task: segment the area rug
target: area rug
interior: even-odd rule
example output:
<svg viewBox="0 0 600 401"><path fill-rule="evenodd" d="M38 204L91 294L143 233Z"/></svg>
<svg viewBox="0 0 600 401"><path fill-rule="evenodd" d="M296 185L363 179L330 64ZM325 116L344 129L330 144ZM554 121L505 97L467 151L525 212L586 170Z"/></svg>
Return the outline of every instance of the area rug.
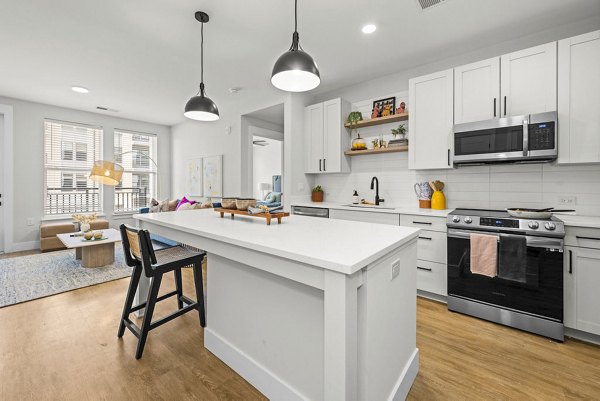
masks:
<svg viewBox="0 0 600 401"><path fill-rule="evenodd" d="M19 303L106 282L131 276L131 268L126 265L121 246L116 246L115 262L104 267L94 268L85 268L81 267L80 261L75 259L75 250L66 250L4 259L0 259L0 308Z"/></svg>

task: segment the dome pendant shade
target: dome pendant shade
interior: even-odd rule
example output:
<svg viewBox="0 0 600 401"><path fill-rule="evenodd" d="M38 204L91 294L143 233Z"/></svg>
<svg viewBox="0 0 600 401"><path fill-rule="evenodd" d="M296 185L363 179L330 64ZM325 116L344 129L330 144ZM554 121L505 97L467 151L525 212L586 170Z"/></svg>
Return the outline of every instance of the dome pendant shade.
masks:
<svg viewBox="0 0 600 401"><path fill-rule="evenodd" d="M320 74L317 65L311 56L307 53L300 49L294 49L292 48L279 57L275 64L273 69L271 81L274 86L282 90L292 92L302 92L311 90L317 87L320 83Z"/></svg>
<svg viewBox="0 0 600 401"><path fill-rule="evenodd" d="M217 106L205 93L205 86L203 80L203 64L204 59L203 54L203 25L209 21L209 17L205 12L197 11L195 15L196 20L201 23L201 78L200 89L197 95L190 98L185 107L184 116L191 119L199 121L215 121L219 119L219 112Z"/></svg>
<svg viewBox="0 0 600 401"><path fill-rule="evenodd" d="M205 96L203 83L201 86L200 94L190 98L185 107L184 117L199 121L215 121L219 119L219 112L216 104L209 98Z"/></svg>
<svg viewBox="0 0 600 401"><path fill-rule="evenodd" d="M311 90L315 88L319 85L321 80L318 68L313 58L300 47L299 42L299 35L297 29L297 0L295 0L295 11L294 15L295 21L295 26L290 49L278 58L274 66L271 79L272 84L279 89L290 92L302 92Z"/></svg>

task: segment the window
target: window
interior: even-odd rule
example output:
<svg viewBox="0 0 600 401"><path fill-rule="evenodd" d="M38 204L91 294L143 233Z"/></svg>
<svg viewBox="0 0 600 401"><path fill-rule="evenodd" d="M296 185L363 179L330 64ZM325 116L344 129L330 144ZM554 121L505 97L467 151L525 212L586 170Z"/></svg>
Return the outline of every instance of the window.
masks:
<svg viewBox="0 0 600 401"><path fill-rule="evenodd" d="M157 189L157 168L153 161L156 157L156 149L157 139L155 135L121 130L115 130L114 148L115 158L124 168L124 173L120 185L115 188L115 212L122 212L138 211L142 207L148 206L150 198L156 197Z"/></svg>
<svg viewBox="0 0 600 401"><path fill-rule="evenodd" d="M101 159L102 138L103 134L102 128L83 124L57 121L53 120L44 120L44 147L45 155L44 160L45 190L44 215L60 215L78 213L101 212L101 195L99 185L89 180L88 176L94 160Z"/></svg>

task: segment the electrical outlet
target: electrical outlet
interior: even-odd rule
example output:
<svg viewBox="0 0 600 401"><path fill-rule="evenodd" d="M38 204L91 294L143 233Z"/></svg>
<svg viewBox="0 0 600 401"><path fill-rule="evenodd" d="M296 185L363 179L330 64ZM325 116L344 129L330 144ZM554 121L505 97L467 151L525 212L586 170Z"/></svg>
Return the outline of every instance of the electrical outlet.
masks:
<svg viewBox="0 0 600 401"><path fill-rule="evenodd" d="M573 206L577 205L577 198L576 196L568 195L558 195L557 199L557 203L562 205L566 205Z"/></svg>
<svg viewBox="0 0 600 401"><path fill-rule="evenodd" d="M398 276L400 272L400 260L397 260L393 262L391 266L391 279L389 280L392 280Z"/></svg>
<svg viewBox="0 0 600 401"><path fill-rule="evenodd" d="M34 224L34 219L32 217L28 217L30 218L27 218L26 222L27 226L33 226Z"/></svg>

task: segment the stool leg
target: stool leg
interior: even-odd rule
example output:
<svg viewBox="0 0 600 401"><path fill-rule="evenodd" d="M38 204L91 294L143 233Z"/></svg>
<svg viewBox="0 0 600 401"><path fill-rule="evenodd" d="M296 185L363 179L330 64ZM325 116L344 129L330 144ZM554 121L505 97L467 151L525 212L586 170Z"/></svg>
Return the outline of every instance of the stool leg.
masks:
<svg viewBox="0 0 600 401"><path fill-rule="evenodd" d="M124 322L131 312L130 311L132 307L137 289L138 284L141 276L142 270L142 266L134 266L128 290L118 331L118 338L121 338L123 336L125 328L125 324Z"/></svg>
<svg viewBox="0 0 600 401"><path fill-rule="evenodd" d="M144 318L143 323L141 327L141 331L139 340L136 352L136 359L140 359L143 353L144 348L148 333L149 332L153 314L160 286L162 280L162 276L163 275L159 274L153 277L150 291L148 297Z"/></svg>
<svg viewBox="0 0 600 401"><path fill-rule="evenodd" d="M181 268L176 268L174 271L175 281L175 285L177 293L177 304L179 309L183 309L183 302L181 299L182 294L183 296L182 281L182 277Z"/></svg>
<svg viewBox="0 0 600 401"><path fill-rule="evenodd" d="M206 327L206 318L205 313L204 294L202 273L202 265L203 257L199 257L193 264L193 271L195 286L197 300L199 311L200 319L200 323L202 327Z"/></svg>

